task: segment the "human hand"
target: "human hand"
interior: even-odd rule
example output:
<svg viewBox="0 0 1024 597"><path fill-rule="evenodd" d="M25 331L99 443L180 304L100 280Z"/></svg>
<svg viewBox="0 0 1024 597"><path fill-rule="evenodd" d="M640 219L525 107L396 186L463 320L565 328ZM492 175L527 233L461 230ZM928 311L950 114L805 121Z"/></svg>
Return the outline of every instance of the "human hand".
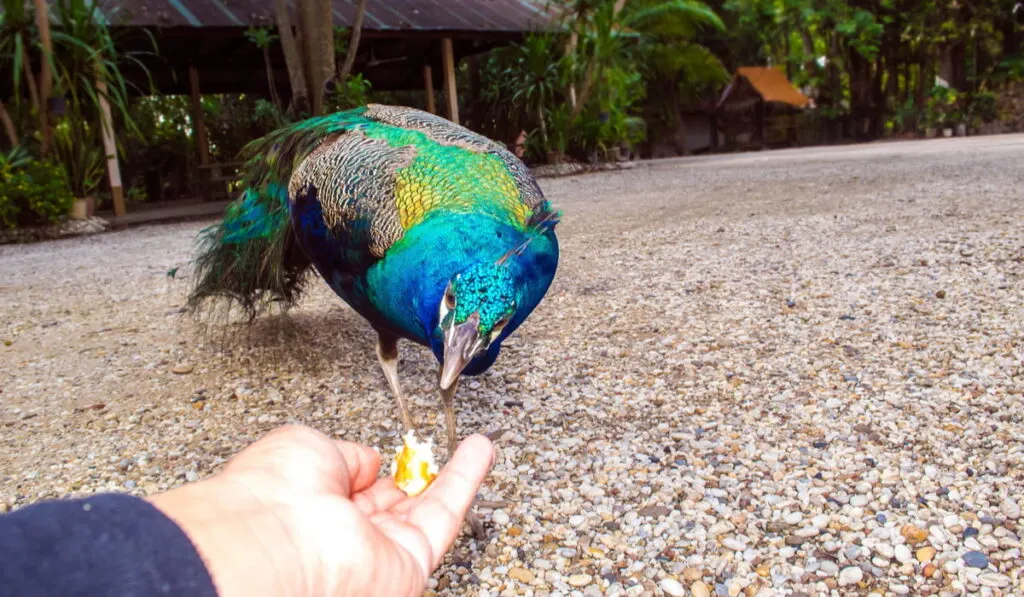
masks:
<svg viewBox="0 0 1024 597"><path fill-rule="evenodd" d="M310 428L294 426L278 429L241 452L216 476L148 498L151 502L185 531L203 558L221 597L241 595L313 596L391 596L423 594L428 579L454 541L476 493L491 466L494 455L492 443L482 435L468 436L426 492L409 499L389 477L377 479L381 456L371 448L350 442L334 441Z"/></svg>

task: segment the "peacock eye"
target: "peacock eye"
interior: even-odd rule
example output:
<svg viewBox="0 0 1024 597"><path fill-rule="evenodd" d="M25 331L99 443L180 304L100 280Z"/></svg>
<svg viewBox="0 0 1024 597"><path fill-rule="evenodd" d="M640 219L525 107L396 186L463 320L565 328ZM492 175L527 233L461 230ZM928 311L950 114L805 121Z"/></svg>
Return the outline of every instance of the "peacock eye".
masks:
<svg viewBox="0 0 1024 597"><path fill-rule="evenodd" d="M510 319L510 315L505 315L498 320L495 325L495 329L499 330L504 328L508 323Z"/></svg>
<svg viewBox="0 0 1024 597"><path fill-rule="evenodd" d="M456 306L456 299L453 293L452 293L450 289L446 291L444 298L446 308L450 310L454 309Z"/></svg>

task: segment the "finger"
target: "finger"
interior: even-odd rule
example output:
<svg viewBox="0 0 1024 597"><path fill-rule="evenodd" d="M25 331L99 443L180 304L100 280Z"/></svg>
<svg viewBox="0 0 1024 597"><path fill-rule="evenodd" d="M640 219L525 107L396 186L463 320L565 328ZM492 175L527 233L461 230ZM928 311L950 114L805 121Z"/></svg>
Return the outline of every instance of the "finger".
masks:
<svg viewBox="0 0 1024 597"><path fill-rule="evenodd" d="M352 501L364 515L369 515L376 512L388 511L407 497L396 485L392 476L379 479L370 487L352 496Z"/></svg>
<svg viewBox="0 0 1024 597"><path fill-rule="evenodd" d="M365 490L373 485L377 479L381 463L381 458L378 452L367 446L346 441L338 441L334 442L344 461L348 470L349 480L345 497L349 497Z"/></svg>
<svg viewBox="0 0 1024 597"><path fill-rule="evenodd" d="M406 519L408 523L418 528L428 540L432 557L432 568L437 566L453 542L481 484L489 471L494 455L493 443L483 435L475 434L463 441L449 463L444 467L435 481L420 498L411 500L398 505L396 509L407 510Z"/></svg>

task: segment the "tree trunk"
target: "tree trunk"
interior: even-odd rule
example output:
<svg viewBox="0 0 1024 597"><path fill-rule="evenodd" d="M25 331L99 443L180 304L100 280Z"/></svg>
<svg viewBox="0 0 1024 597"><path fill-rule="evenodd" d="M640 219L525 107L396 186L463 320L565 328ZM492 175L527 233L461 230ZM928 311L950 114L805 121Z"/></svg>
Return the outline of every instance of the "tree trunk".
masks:
<svg viewBox="0 0 1024 597"><path fill-rule="evenodd" d="M332 18L329 0L306 0L298 3L299 7L300 28L302 40L303 63L305 67L306 85L306 92L310 102L313 115L323 114L324 86L325 82L334 75L335 69Z"/></svg>
<svg viewBox="0 0 1024 597"><path fill-rule="evenodd" d="M288 13L287 0L274 0L275 16L289 77L292 95L290 109L296 115L309 110L306 80L304 73L303 62Z"/></svg>
<svg viewBox="0 0 1024 597"><path fill-rule="evenodd" d="M573 123L582 111L593 90L593 85L596 78L596 62L591 62L588 66L584 75L582 87L575 106L574 106L569 119L569 124Z"/></svg>
<svg viewBox="0 0 1024 597"><path fill-rule="evenodd" d="M815 52L813 40L809 31L806 26L800 25L798 29L800 35L804 53L806 58L805 64L805 68L813 78L818 78L821 74L821 70L815 56Z"/></svg>
<svg viewBox="0 0 1024 597"><path fill-rule="evenodd" d="M959 40L952 45L949 51L950 71L950 86L959 91L963 91L967 90L966 55L966 45L963 40Z"/></svg>
<svg viewBox="0 0 1024 597"><path fill-rule="evenodd" d="M332 6L332 0L320 0L317 6L319 18L316 22L318 26L317 47L319 70L317 78L318 86L313 91L321 98L321 114L323 110L323 102L326 91L325 83L336 76L336 53L334 41L334 24Z"/></svg>
<svg viewBox="0 0 1024 597"><path fill-rule="evenodd" d="M934 64L933 57L926 52L918 66L919 73L917 94L916 101L916 106L919 112L923 112L925 110L929 92L934 84Z"/></svg>
<svg viewBox="0 0 1024 597"><path fill-rule="evenodd" d="M783 32L785 59L784 57L786 78L791 81L793 80L793 66L790 59L791 51L790 35L788 31Z"/></svg>
<svg viewBox="0 0 1024 597"><path fill-rule="evenodd" d="M41 63L39 89L39 99L38 110L42 139L41 152L44 157L49 153L51 138L48 110L48 102L52 89L52 74L48 57L52 56L52 45L48 10L45 0L35 0L36 19L44 54Z"/></svg>
<svg viewBox="0 0 1024 597"><path fill-rule="evenodd" d="M17 147L20 143L15 126L2 100L0 100L0 123L2 123L5 133L12 147Z"/></svg>
<svg viewBox="0 0 1024 597"><path fill-rule="evenodd" d="M344 84L347 79L350 75L356 58L361 36L361 31L365 14L367 0L359 0L357 7L346 55L344 62L338 74L339 84Z"/></svg>
<svg viewBox="0 0 1024 597"><path fill-rule="evenodd" d="M279 111L282 109L281 101L276 89L269 47L263 47L263 52L270 96L272 101Z"/></svg>
<svg viewBox="0 0 1024 597"><path fill-rule="evenodd" d="M578 27L581 26L586 6L585 2L579 1L577 4L577 10L575 15L576 21L566 46L565 51L565 56L571 56L575 51L578 44L579 36L579 32ZM569 104L571 108L575 109L577 101L577 93L576 86L574 81L570 81L568 90Z"/></svg>

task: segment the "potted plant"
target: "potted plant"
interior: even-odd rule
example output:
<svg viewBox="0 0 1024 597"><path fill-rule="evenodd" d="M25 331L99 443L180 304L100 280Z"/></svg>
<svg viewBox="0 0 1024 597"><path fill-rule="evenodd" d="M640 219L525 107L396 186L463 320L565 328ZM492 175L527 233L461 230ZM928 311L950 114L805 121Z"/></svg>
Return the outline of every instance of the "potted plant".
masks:
<svg viewBox="0 0 1024 597"><path fill-rule="evenodd" d="M71 213L72 218L81 219L92 217L95 210L95 199L93 195L102 180L105 155L89 125L80 115L73 111L54 130L54 149L58 160L63 166L68 178L68 183L74 197Z"/></svg>

